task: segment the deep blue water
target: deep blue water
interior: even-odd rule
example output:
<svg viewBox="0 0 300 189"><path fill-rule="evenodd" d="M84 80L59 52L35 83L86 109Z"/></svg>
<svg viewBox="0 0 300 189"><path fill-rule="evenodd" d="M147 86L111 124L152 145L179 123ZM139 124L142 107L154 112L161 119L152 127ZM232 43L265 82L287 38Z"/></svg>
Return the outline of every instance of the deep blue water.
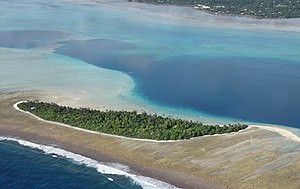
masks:
<svg viewBox="0 0 300 189"><path fill-rule="evenodd" d="M300 64L284 58L280 59L262 58L258 58L243 56L228 56L206 57L191 55L184 55L172 56L158 60L154 60L150 55L127 53L136 47L129 43L107 40L89 40L87 41L76 41L68 42L62 47L56 50L57 53L77 58L94 65L110 69L122 71L130 75L136 80L138 92L151 100L164 104L177 107L190 108L210 113L214 115L237 118L242 120L286 125L290 126L299 127L300 123Z"/></svg>
<svg viewBox="0 0 300 189"><path fill-rule="evenodd" d="M55 53L77 58L94 65L123 72L131 76L135 80L137 94L147 99L149 103L192 109L211 114L212 118L222 116L249 121L279 124L300 128L300 34L296 32L278 32L261 28L241 28L236 24L233 29L229 26L212 26L205 22L205 14L200 17L201 22L196 22L170 16L161 16L146 9L134 9L103 4L99 6L49 0L1 0L0 5L0 48L0 77L3 73L4 89L7 81L15 81L7 84L27 89L31 86L35 86L37 81L47 88L49 78L53 80L52 86L74 89L69 85L64 85L62 81L56 79L55 70L62 68L49 65L45 66L41 60L41 65L25 66L33 60L23 53L33 53L46 58L52 55L52 49L58 41L62 46ZM94 169L76 163L63 157L54 157L36 149L22 146L14 142L0 141L0 188L16 189L21 188L140 188L125 177L113 175L102 175ZM67 72L65 79L81 90L80 86L74 84L79 80L89 79L89 73L85 73L87 78L69 77ZM8 60L6 56L7 51L15 53L15 57ZM162 13L173 10L158 7L157 10L162 9ZM51 70L48 75L38 73L42 68L44 73ZM107 177L113 178L115 182L109 181ZM42 86L36 90L45 90ZM7 64L17 64L11 67ZM64 64L63 58L59 63ZM8 72L10 77L5 78ZM36 71L33 67L39 67ZM97 79L101 80L101 74ZM33 77L22 77L28 75Z"/></svg>
<svg viewBox="0 0 300 189"><path fill-rule="evenodd" d="M103 175L92 168L77 164L69 160L59 156L55 157L49 154L45 154L43 151L23 146L13 141L4 141L0 141L0 188L7 189L33 189L37 188L42 189L51 189L55 188L64 189L76 188L97 189L103 188L108 189L122 189L126 188L133 189L138 189L142 187L135 184L129 179L124 176L108 175ZM113 178L114 182L108 180L108 177Z"/></svg>
<svg viewBox="0 0 300 189"><path fill-rule="evenodd" d="M199 110L200 114L207 113L214 117L226 117L248 121L278 124L300 128L300 122L300 77L300 32L292 32L274 31L269 28L270 23L266 22L266 28L250 27L241 27L237 24L220 26L205 22L205 15L201 15L194 20L177 18L173 16L161 16L145 9L130 8L131 4L115 6L116 2L107 6L104 2L100 6L46 0L42 3L38 0L30 0L30 3L20 0L0 1L0 47L16 48L25 50L33 48L37 50L48 48L49 52L42 54L49 57L56 41L63 45L56 53L74 57L97 66L123 72L131 76L135 81L137 94L146 98L148 103ZM174 10L158 6L154 11L160 13ZM181 13L179 8L173 11ZM184 16L187 9L182 9ZM42 81L44 78L35 78Z"/></svg>

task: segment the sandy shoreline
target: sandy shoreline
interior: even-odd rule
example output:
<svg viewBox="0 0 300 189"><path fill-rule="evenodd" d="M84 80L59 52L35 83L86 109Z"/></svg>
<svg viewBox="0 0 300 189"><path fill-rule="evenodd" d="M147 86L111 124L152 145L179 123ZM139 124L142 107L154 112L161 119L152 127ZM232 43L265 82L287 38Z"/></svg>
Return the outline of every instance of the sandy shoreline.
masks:
<svg viewBox="0 0 300 189"><path fill-rule="evenodd" d="M41 118L29 112L22 110L19 107L18 109L18 104L19 104L27 101L18 101L20 102L16 102L13 106L17 111L28 114L38 120L47 123L54 124L69 128L85 132L101 135L106 136L113 137L130 140L137 141L150 142L163 143L178 142L182 142L187 140L160 140L145 139L133 138L122 136L115 135L93 131L81 128L71 126L71 125L66 124L58 122L53 121L49 121ZM249 126L249 127L243 130L241 130L237 132L228 133L209 135L202 136L200 137L218 136L222 136L238 134L239 132L243 132L246 130L251 128L251 126ZM195 139L193 138L189 139L188 140L190 140ZM262 126L261 128L263 128Z"/></svg>
<svg viewBox="0 0 300 189"><path fill-rule="evenodd" d="M134 85L131 78L115 71L104 72L87 65L80 66L82 62L71 59L60 60L58 56L45 58L44 53L48 54L49 49L38 53L28 51L9 49L2 49L2 65L14 65L3 70L3 81L10 81L15 78L14 82L4 84L3 89L10 90L25 90L21 92L0 92L0 136L19 138L41 144L50 145L103 162L126 164L137 174L158 179L182 188L216 189L220 188L243 189L255 188L290 189L299 189L300 183L300 138L289 131L276 127L271 127L267 125L253 125L247 129L237 133L202 137L176 142L161 142L149 140L131 139L92 132L35 118L13 108L16 102L30 99L47 101L76 106L95 106L95 102L103 109L117 108L123 103L123 108L143 109L146 102L133 100L127 96ZM284 20L258 20L250 18L223 16L217 16L183 7L163 6L109 1L91 0L93 4L98 1L103 2L104 8L112 8L118 10L135 11L136 15L140 13L160 19L164 22L172 24L184 23L188 26L210 26L221 27L267 31L273 30L287 32L300 32L300 19ZM85 77L85 73L95 79L91 81L80 79ZM82 3L90 0L65 0L71 3L77 2ZM182 116L181 111L174 109L174 115ZM158 111L155 107L150 106L149 110ZM27 90L39 90L43 89L46 91L24 91ZM70 75L71 81L66 77L66 73ZM42 80L49 77L49 81ZM96 88L102 90L89 90ZM19 74L23 77L15 77ZM93 87L90 89L88 83ZM51 79L53 75L56 79ZM118 99L114 101L110 99Z"/></svg>
<svg viewBox="0 0 300 189"><path fill-rule="evenodd" d="M29 125L29 128L25 130L11 127L3 127L0 120L0 136L5 137L10 137L14 138L28 141L39 144L48 145L60 148L95 160L99 162L109 163L116 164L121 164L129 166L132 174L140 175L152 178L168 183L177 187L190 189L194 188L213 189L223 188L197 177L180 172L171 170L156 168L147 167L141 164L126 160L122 156L114 155L109 154L97 149L92 149L87 147L80 142L75 142L68 139L59 139L47 134L43 134L39 131L33 133L29 131L39 125ZM67 133L78 132L79 136L82 134L87 136L92 135L100 136L106 138L111 138L115 140L131 140L135 141L139 140L130 139L126 137L117 137L112 135L95 132L69 126L64 124L47 121L40 118L28 112L23 111L18 109L17 105L20 101L13 104L14 109L18 111L26 114L32 117L39 122L44 122L39 126L48 125L58 127L58 132L60 136L63 133ZM146 140L141 140L137 142L158 142L153 140L148 141ZM85 143L84 141L81 142Z"/></svg>
<svg viewBox="0 0 300 189"><path fill-rule="evenodd" d="M112 137L120 138L130 140L140 141L149 142L168 143L173 142L182 142L187 140L167 140L169 141L161 140L141 139L114 135L98 132L80 128L57 122L45 120L29 112L21 110L22 109L18 108L18 104L19 104L26 101L20 101L16 103L13 106L16 110L30 115L40 121L47 123L54 124L73 129L91 133L96 134ZM238 132L219 134L202 136L202 137L217 136L225 136L237 134L253 127L254 127L270 131L275 132L288 139L298 142L300 142L300 137L299 137L293 133L284 129L275 126L269 125L268 125L251 124L247 129L242 130ZM194 138L192 138L188 140L192 140Z"/></svg>
<svg viewBox="0 0 300 189"><path fill-rule="evenodd" d="M207 24L213 26L221 27L242 28L260 30L270 30L290 32L300 32L300 18L284 19L258 19L249 17L245 17L228 15L217 15L193 9L192 7L186 7L170 5L156 5L144 3L128 2L122 1L98 0L67 0L68 2L75 3L79 3L89 5L103 5L129 9L143 11L143 14L151 14L156 15L167 18L170 22L173 20L180 20L184 21L189 24L194 24L198 25Z"/></svg>
<svg viewBox="0 0 300 189"><path fill-rule="evenodd" d="M93 131L81 128L76 127L58 122L51 121L45 120L29 112L22 110L19 107L18 109L18 104L22 103L27 101L20 101L16 103L13 106L16 110L21 112L24 113L28 114L33 117L40 121L47 123L54 124L69 128L85 132L101 135L105 136L114 137L131 140L141 141L150 142L174 142L181 141L183 140L179 140L175 141L175 140L166 141L160 140L162 141L157 140L145 139L132 138L121 136L109 134Z"/></svg>
<svg viewBox="0 0 300 189"><path fill-rule="evenodd" d="M300 137L299 137L293 133L287 130L274 126L261 125L255 124L256 125L251 125L249 126L256 127L262 129L264 129L270 131L275 132L281 135L282 136L294 141L299 142L300 142Z"/></svg>
<svg viewBox="0 0 300 189"><path fill-rule="evenodd" d="M274 183L274 189L281 188L286 185L286 182L293 183L287 188L294 188L300 182L292 177L281 180L281 174L289 175L298 174L300 169L298 162L300 161L300 146L298 142L289 140L275 132L253 127L242 132L231 135L200 137L179 142L155 142L131 140L126 138L114 137L87 132L50 123L40 121L30 115L18 111L12 106L17 102L30 99L39 99L42 93L36 92L20 92L18 93L0 93L0 136L8 136L18 138L45 145L49 145L70 151L96 160L100 162L120 163L128 166L137 174L157 179L174 185L183 188L205 188L209 189L226 188L242 189L251 188L265 188L270 182ZM287 149L282 155L273 152L278 151L277 149ZM242 178L255 178L248 181ZM274 167L276 167L276 171L273 171ZM263 159L261 161L254 159Z"/></svg>
<svg viewBox="0 0 300 189"><path fill-rule="evenodd" d="M194 182L198 178L187 178L190 176L177 172L172 172L167 170L153 169L144 167L138 164L133 163L129 161L126 161L121 158L116 157L109 155L98 150L93 150L86 148L82 145L77 145L73 143L59 140L53 140L52 138L48 138L44 136L42 137L38 135L33 135L29 133L25 132L21 132L17 130L12 130L0 129L0 137L6 137L23 140L43 145L57 147L55 148L61 149L90 158L104 164L105 165L110 166L110 164L118 164L128 166L130 170L129 174L139 175L152 178L175 186L174 188L178 187L185 188L191 188L196 187L197 189L200 185ZM190 180L191 184L185 184L181 181L176 181L175 179L171 179L168 177L173 177L178 179L180 177L185 178L183 179ZM165 174L168 175L170 176L165 176Z"/></svg>

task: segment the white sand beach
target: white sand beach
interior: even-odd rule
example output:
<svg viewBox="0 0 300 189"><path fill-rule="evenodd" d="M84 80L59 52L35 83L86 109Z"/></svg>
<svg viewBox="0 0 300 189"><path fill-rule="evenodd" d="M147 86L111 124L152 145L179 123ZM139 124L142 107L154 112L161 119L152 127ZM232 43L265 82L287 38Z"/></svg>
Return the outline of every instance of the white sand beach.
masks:
<svg viewBox="0 0 300 189"><path fill-rule="evenodd" d="M274 189L281 189L283 186L288 189L296 189L299 184L299 179L292 179L299 173L300 149L299 142L288 139L289 135L283 136L269 130L257 128L253 126L241 132L231 135L199 137L190 140L186 140L178 142L151 142L118 137L89 132L38 120L31 115L18 111L14 108L17 102L23 101L27 99L35 99L39 100L46 92L34 92L0 93L0 114L3 118L0 122L0 136L7 136L26 140L41 144L53 146L103 162L114 162L127 165L139 174L150 177L156 178L183 188L205 188L209 189L224 188L240 189L253 188L262 188L271 187Z"/></svg>
<svg viewBox="0 0 300 189"><path fill-rule="evenodd" d="M251 127L255 127L266 130L278 133L279 134L284 137L285 137L294 141L300 142L300 137L293 133L289 131L282 128L277 127L279 126L266 125L262 125L256 124L254 125L250 125Z"/></svg>
<svg viewBox="0 0 300 189"><path fill-rule="evenodd" d="M86 132L96 134L112 137L120 138L122 139L138 141L149 142L163 143L178 142L187 141L185 140L167 140L169 141L160 140L142 139L126 137L122 136L114 135L103 133L98 132L80 128L57 122L45 120L29 112L21 110L17 105L21 103L26 101L19 101L13 105L14 108L19 111L28 114L32 116L38 120L47 123L54 124L69 128ZM250 129L254 127L270 131L275 132L288 139L298 142L300 142L300 137L289 131L284 129L277 126L268 125L261 125L255 124L257 125L250 125L247 129L232 133L216 134L209 136L210 135L204 136L201 137L221 136L232 136L239 133L240 132L244 132L248 129ZM195 138L190 139L191 140Z"/></svg>

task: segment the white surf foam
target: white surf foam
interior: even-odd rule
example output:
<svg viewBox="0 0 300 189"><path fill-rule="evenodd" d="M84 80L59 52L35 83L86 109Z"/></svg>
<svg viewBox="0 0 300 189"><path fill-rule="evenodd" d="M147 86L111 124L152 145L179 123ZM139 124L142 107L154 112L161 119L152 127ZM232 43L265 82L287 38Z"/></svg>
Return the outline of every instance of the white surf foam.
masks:
<svg viewBox="0 0 300 189"><path fill-rule="evenodd" d="M109 177L108 180L113 181L115 181L113 179Z"/></svg>
<svg viewBox="0 0 300 189"><path fill-rule="evenodd" d="M41 150L45 153L48 154L52 155L52 157L56 157L61 156L74 161L76 163L77 163L81 165L85 165L88 167L94 168L99 172L103 174L122 175L123 175L130 178L135 182L142 186L143 188L148 189L176 189L177 187L159 180L148 177L137 175L136 175L129 173L129 167L124 165L118 164L111 164L110 162L109 166L97 161L81 155L77 154L61 149L50 146L44 145L39 144L19 139L8 137L0 137L0 140L14 141L20 144L21 145ZM112 181L114 181L109 178L108 179Z"/></svg>

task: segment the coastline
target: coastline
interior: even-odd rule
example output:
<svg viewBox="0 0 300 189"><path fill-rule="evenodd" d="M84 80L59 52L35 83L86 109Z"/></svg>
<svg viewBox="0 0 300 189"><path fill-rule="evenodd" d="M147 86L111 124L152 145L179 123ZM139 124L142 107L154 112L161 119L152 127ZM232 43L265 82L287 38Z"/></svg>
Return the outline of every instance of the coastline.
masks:
<svg viewBox="0 0 300 189"><path fill-rule="evenodd" d="M2 119L0 122L0 137L6 137L23 140L43 145L50 146L64 150L87 157L109 166L111 164L120 164L130 167L129 174L152 178L170 185L176 187L191 189L194 188L213 189L224 188L209 182L204 179L173 170L162 169L158 167L149 167L142 164L131 161L118 155L112 155L111 152L102 152L101 149L90 148L85 146L85 140L89 140L89 136L96 137L99 143L101 139L111 139L115 141L124 140L132 140L131 138L121 137L89 131L62 124L46 121L35 116L33 122L40 122L40 124L26 125L29 128L7 127L2 124ZM86 139L80 142L76 139L71 140L68 138L60 139L59 135L64 134L68 135L68 133L76 133L82 140L81 136ZM44 133L43 125L48 127L48 131L55 132L57 136L53 138L53 135ZM27 112L22 112L26 117L30 116L30 117L34 116ZM137 142L153 143L153 141L146 141L142 140ZM108 151L115 150L107 145ZM18 112L23 110L17 110L14 106L13 110ZM31 131L35 128L38 128L42 130ZM17 102L12 105L16 106ZM54 129L53 127L57 128L58 130Z"/></svg>
<svg viewBox="0 0 300 189"><path fill-rule="evenodd" d="M300 167L300 146L298 141L290 140L275 132L255 127L251 127L241 132L230 135L199 137L178 142L154 142L135 140L92 133L78 130L73 128L63 127L59 125L38 120L30 115L16 110L13 105L20 101L30 99L40 99L42 93L37 91L33 92L0 93L0 115L4 118L0 120L0 136L6 136L25 140L40 144L48 145L82 155L100 162L115 163L121 164L129 166L133 174L149 177L163 181L182 188L205 188L209 189L222 188L244 189L249 188L262 188L269 186L270 181L274 189L282 188L287 183L292 183L286 188L296 189L295 185L300 184L298 179L294 180L292 175L299 173ZM282 180L282 174L291 175L286 179ZM284 149L283 153L280 152Z"/></svg>
<svg viewBox="0 0 300 189"><path fill-rule="evenodd" d="M190 188L192 188L188 185L183 185L179 182L174 182L174 180L170 181L169 177L162 177L163 173L166 172L172 175L177 175L181 177L183 176L182 174L174 173L173 174L167 171L156 169L145 168L145 167L129 162L123 160L100 152L96 150L91 150L86 148L82 145L77 145L73 143L64 142L56 140L49 138L41 137L37 135L30 135L30 133L23 132L19 132L15 130L11 131L0 129L0 137L7 138L14 141L27 141L34 144L39 145L56 148L56 150L60 150L77 155L82 156L89 159L97 161L98 163L112 168L125 173L124 176L131 176L135 175L137 176L141 176L162 182L167 185L173 186L172 183L175 186L169 188L177 188L175 185ZM129 172L125 172L120 169L115 168L114 165L124 166L129 168ZM161 171L162 173L158 174L156 173ZM106 174L114 174L113 172ZM99 172L105 174L105 172ZM62 155L60 154L54 154L57 155Z"/></svg>
<svg viewBox="0 0 300 189"><path fill-rule="evenodd" d="M67 150L102 162L126 164L137 174L159 179L183 188L221 188L244 189L248 188L297 189L300 185L300 152L299 137L289 131L276 126L264 125L253 125L245 130L236 133L199 137L188 140L176 141L156 141L130 138L91 132L66 125L60 125L54 122L49 122L18 111L13 108L16 102L29 99L36 99L56 102L72 106L97 106L103 109L119 108L120 102L124 103L123 108L143 109L146 102L128 98L127 94L131 93L130 89L134 86L132 80L124 74L118 79L113 82L109 79L114 78L121 74L114 72L99 72L91 66L85 70L81 69L87 65L73 69L63 69L57 65L68 67L66 62L74 64L82 62L71 59L61 60L56 56L50 57L50 61L42 56L49 53L49 49L38 52L33 52L9 49L2 49L3 65L18 65L17 62L24 67L8 66L3 72L4 83L2 88L12 93L0 92L0 135L18 138ZM225 16L216 16L201 12L197 13L192 10L180 7L148 6L142 4L132 8L129 3L117 2L117 3L105 4L103 8L112 6L118 10L135 11L166 20L170 20L171 24L187 21L186 25L205 27L213 24L213 28L226 27L253 29L270 30L293 32L300 32L300 19L292 20L257 20L250 18L245 18ZM78 79L85 74L107 78L102 80L96 77L91 81L73 80L78 73ZM145 107L154 112L158 111L158 106ZM182 111L174 110L174 115L183 116ZM48 77L49 81L44 81L46 73L57 78ZM20 75L19 71L25 69L21 79L15 76ZM71 78L66 78L65 73L72 74ZM22 92L12 92L15 90L25 90ZM10 82L12 78L18 78L14 81ZM183 18L179 16L182 10ZM46 90L41 94L40 89ZM91 88L85 84L90 83ZM84 74L79 76L79 71ZM96 88L100 90L89 90ZM188 116L193 116L188 112Z"/></svg>
<svg viewBox="0 0 300 189"><path fill-rule="evenodd" d="M56 158L61 157L74 161L79 164L88 167L95 169L100 173L104 175L110 182L115 180L109 176L112 175L119 175L124 176L130 178L141 186L146 189L152 189L156 188L165 189L177 189L177 187L163 181L135 174L130 172L130 168L125 165L116 163L107 163L95 160L85 156L78 154L59 148L48 145L38 144L40 143L35 143L17 138L5 137L0 136L0 141L8 141L15 142L22 146L37 149L42 151L46 154Z"/></svg>
<svg viewBox="0 0 300 189"><path fill-rule="evenodd" d="M78 66L70 78L76 77L74 75L80 74L82 78L85 77L78 72L84 66L89 67L89 70L83 70L89 72L89 76L102 75L101 77L95 77L97 82L90 82L92 87L97 85L96 89L93 87L86 88L88 82L82 82L78 80L77 88L72 85L73 81L69 82L64 82L69 80L65 78L64 72L73 71L71 68L65 71L55 78L55 80L52 84L52 81L43 83L42 81L39 85L34 84L34 88L29 88L30 84L27 84L35 80L31 77L29 81L22 89L23 82L18 82L16 87L11 90L20 89L29 90L34 89L41 90L39 89L54 90L60 89L62 93L68 94L70 98L69 103L71 105L77 103L77 105L81 105L89 103L87 107L93 106L97 103L100 105L96 108L109 109L113 108L115 109L119 107L123 109L137 109L141 110L145 108L147 112L153 111L153 113L159 111L160 114L165 114L170 115L170 111L172 116L181 116L185 113L185 117L196 119L199 117L204 123L223 124L225 118L221 117L215 117L208 114L200 113L199 112L191 113L190 109L185 110L183 109L179 111L168 107L159 108L160 104L150 104L145 99L139 98L132 91L135 84L132 78L128 77L123 73L117 73L113 70L108 70L107 74L99 69L94 68L95 72L91 73L92 66L87 64L81 67ZM37 76L43 78L43 69L36 70L32 70L33 69L40 66L39 62L47 62L47 59L41 59L34 61L41 56L36 56L36 52L24 53L10 49L6 51L11 51L9 59L14 60L14 61L8 63L14 66L15 60L26 66L19 68L25 70L24 67L31 67L31 71L40 75ZM82 62L71 58L66 58L66 62L59 60L60 57L51 55L51 61L53 58L53 62L49 62L50 64L45 64L44 67L48 67L55 62L56 62L62 65L66 63L73 62L86 64ZM153 11L154 6L139 5L138 6L142 6L142 8L135 8L143 10L144 6L146 7L147 14L163 14L166 7L157 8L157 12ZM108 86L102 83L108 83L106 79L115 78L118 74L123 75L119 80L125 81L128 83L117 81L110 85L112 89L108 90ZM29 54L35 54L30 61L36 63L26 65L23 60L29 56ZM172 14L168 15L173 11L172 8L164 14L167 18L172 20ZM122 3L112 3L108 6L117 6L122 7ZM65 68L59 66L59 69L55 69L53 73L54 74ZM22 54L21 58L16 57L14 53ZM28 73L23 75L31 75L37 78L36 74L32 74ZM105 75L113 74L112 72L115 72L112 78ZM12 69L9 69L9 71L4 71L10 74ZM8 58L3 60L3 62L8 62ZM121 84L120 86L116 87L117 82ZM125 7L131 5L131 4L126 3ZM8 54L4 50L3 54ZM61 84L56 86L56 82ZM68 67L74 67L75 63L73 65ZM176 10L174 14L178 14ZM48 86L55 86L51 88ZM114 90L118 88L121 90ZM49 72L50 69L45 71ZM110 98L111 96L115 98ZM17 74L15 73L11 75Z"/></svg>
<svg viewBox="0 0 300 189"><path fill-rule="evenodd" d="M140 141L149 142L165 143L176 142L182 142L187 140L159 140L143 139L133 138L122 136L115 135L104 133L89 130L81 128L70 126L72 125L64 124L59 122L49 121L41 118L29 112L22 110L18 107L18 103L19 104L27 101L18 101L20 102L16 102L13 106L17 111L28 114L38 120L47 123L54 124L65 127L81 131L100 135L125 139L130 140ZM255 124L248 125L248 128L241 130L237 132L210 135L202 136L200 137L220 136L231 136L245 131L254 127L270 131L275 132L288 139L298 142L300 142L300 137L299 137L291 132L281 128L274 126L270 125L256 124ZM189 140L196 139L194 138L190 138L192 139L187 139Z"/></svg>
<svg viewBox="0 0 300 189"><path fill-rule="evenodd" d="M121 8L131 9L137 11L143 11L143 14L150 14L162 17L162 19L167 18L169 22L182 20L188 24L198 25L201 24L201 25L206 24L210 26L221 27L225 26L235 28L255 29L260 31L264 30L268 30L288 32L300 32L300 18L280 19L259 19L251 17L232 15L217 15L205 12L205 11L194 10L192 7L187 7L171 5L157 5L144 3L130 2L126 2L120 1L116 2L99 0L91 1L93 0L71 0L67 2L75 3L79 3L89 5L103 5L116 7Z"/></svg>
<svg viewBox="0 0 300 189"><path fill-rule="evenodd" d="M250 125L251 127L255 127L266 130L278 133L279 134L288 139L298 142L300 142L300 137L299 137L295 134L289 131L282 128L277 127L275 126L269 125L265 125L253 124L255 125Z"/></svg>
<svg viewBox="0 0 300 189"><path fill-rule="evenodd" d="M38 120L47 123L54 124L65 127L81 131L95 134L112 137L120 138L130 140L140 141L149 142L155 142L159 143L170 142L180 142L193 139L198 138L198 137L188 139L178 140L160 140L146 139L134 138L123 136L109 134L90 130L72 126L67 124L62 123L53 121L49 121L41 118L29 112L22 110L18 107L18 103L19 104L27 101L18 101L20 102L16 102L13 106L17 111L28 114ZM226 133L220 134L206 135L200 137L219 136L233 135L251 128L250 125L248 128L241 130L240 130L237 132Z"/></svg>

